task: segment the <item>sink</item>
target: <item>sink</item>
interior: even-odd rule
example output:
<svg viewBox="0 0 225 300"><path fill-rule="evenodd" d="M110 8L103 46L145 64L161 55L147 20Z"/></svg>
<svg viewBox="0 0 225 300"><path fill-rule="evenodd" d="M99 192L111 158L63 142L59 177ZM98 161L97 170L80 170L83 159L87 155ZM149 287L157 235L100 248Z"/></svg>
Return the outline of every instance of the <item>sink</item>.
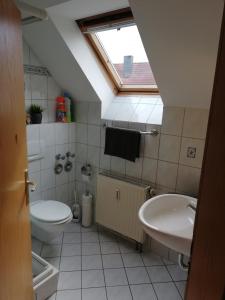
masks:
<svg viewBox="0 0 225 300"><path fill-rule="evenodd" d="M187 256L190 256L190 252L193 234L193 230L195 217L195 208L197 204L197 199L192 197L187 196L178 194L162 194L154 197L146 201L141 207L139 211L139 218L143 226L144 231L150 236L164 245L178 252Z"/></svg>

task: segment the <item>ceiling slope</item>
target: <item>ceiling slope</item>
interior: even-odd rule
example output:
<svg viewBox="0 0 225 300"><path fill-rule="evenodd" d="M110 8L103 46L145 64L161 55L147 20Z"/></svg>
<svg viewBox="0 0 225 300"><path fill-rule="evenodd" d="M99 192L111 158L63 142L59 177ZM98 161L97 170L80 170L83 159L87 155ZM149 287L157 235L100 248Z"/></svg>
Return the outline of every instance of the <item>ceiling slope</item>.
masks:
<svg viewBox="0 0 225 300"><path fill-rule="evenodd" d="M224 0L191 0L187 1L175 0L166 1L164 0L129 0L137 24L159 88L164 105L171 106L180 106L209 108L211 98L217 54Z"/></svg>

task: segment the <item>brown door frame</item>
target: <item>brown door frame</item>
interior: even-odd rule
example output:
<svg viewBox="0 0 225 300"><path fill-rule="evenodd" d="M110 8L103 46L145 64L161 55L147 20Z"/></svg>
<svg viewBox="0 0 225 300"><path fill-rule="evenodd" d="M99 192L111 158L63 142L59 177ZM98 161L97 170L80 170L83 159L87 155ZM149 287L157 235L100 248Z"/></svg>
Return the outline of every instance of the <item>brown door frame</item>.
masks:
<svg viewBox="0 0 225 300"><path fill-rule="evenodd" d="M225 12L223 17L216 69L208 127L204 157L200 185L200 190L195 224L191 262L185 300L220 300L225 299L224 289L225 285Z"/></svg>

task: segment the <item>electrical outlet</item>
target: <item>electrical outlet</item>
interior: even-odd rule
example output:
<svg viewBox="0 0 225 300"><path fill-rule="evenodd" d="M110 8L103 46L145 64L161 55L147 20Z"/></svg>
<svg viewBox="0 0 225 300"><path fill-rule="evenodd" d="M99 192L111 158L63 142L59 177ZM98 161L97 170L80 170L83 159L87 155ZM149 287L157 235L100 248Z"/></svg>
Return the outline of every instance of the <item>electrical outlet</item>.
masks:
<svg viewBox="0 0 225 300"><path fill-rule="evenodd" d="M196 156L196 147L188 147L187 150L187 157L190 158L195 158Z"/></svg>

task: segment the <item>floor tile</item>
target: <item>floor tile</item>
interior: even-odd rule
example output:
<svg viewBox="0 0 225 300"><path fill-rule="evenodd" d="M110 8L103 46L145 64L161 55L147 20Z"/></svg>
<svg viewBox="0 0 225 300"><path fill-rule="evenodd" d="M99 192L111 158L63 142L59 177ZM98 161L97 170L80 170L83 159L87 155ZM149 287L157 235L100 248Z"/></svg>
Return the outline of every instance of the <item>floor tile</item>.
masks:
<svg viewBox="0 0 225 300"><path fill-rule="evenodd" d="M79 223L69 222L71 223L67 223L65 226L64 232L72 232L79 233L81 231L81 227Z"/></svg>
<svg viewBox="0 0 225 300"><path fill-rule="evenodd" d="M64 233L63 243L80 243L81 241L81 234L79 233Z"/></svg>
<svg viewBox="0 0 225 300"><path fill-rule="evenodd" d="M104 287L105 285L103 271L101 270L90 270L86 271L82 271L82 288L97 287Z"/></svg>
<svg viewBox="0 0 225 300"><path fill-rule="evenodd" d="M94 288L82 289L82 300L107 300L106 293L106 289L102 287L100 288Z"/></svg>
<svg viewBox="0 0 225 300"><path fill-rule="evenodd" d="M43 258L48 257L56 257L60 256L61 252L61 245L44 245L42 249L41 255Z"/></svg>
<svg viewBox="0 0 225 300"><path fill-rule="evenodd" d="M102 254L115 254L120 253L120 251L117 243L115 242L102 242L101 244L100 242L101 250Z"/></svg>
<svg viewBox="0 0 225 300"><path fill-rule="evenodd" d="M72 272L60 272L59 277L58 286L58 290L75 289L80 289L81 287L81 271L74 271Z"/></svg>
<svg viewBox="0 0 225 300"><path fill-rule="evenodd" d="M65 256L70 256L81 255L81 244L77 243L78 244L63 244L62 247L62 254L60 255Z"/></svg>
<svg viewBox="0 0 225 300"><path fill-rule="evenodd" d="M187 278L188 272L183 271L178 265L168 265L167 268L170 274L174 281L179 281L186 280Z"/></svg>
<svg viewBox="0 0 225 300"><path fill-rule="evenodd" d="M186 286L186 281L178 281L180 282L175 282L175 284L177 287L183 299L184 299Z"/></svg>
<svg viewBox="0 0 225 300"><path fill-rule="evenodd" d="M146 267L136 267L134 268L126 268L127 277L128 277L129 284L139 284L150 283L149 277L147 272L145 268Z"/></svg>
<svg viewBox="0 0 225 300"><path fill-rule="evenodd" d="M123 262L120 254L110 254L106 255L102 255L103 264L103 268L119 268L123 267Z"/></svg>
<svg viewBox="0 0 225 300"><path fill-rule="evenodd" d="M132 295L133 296L133 300L157 300L156 295L153 288L151 284L143 284L139 285L132 285L130 286Z"/></svg>
<svg viewBox="0 0 225 300"><path fill-rule="evenodd" d="M126 273L124 268L120 268L118 269L104 269L104 273L105 277L106 286L113 286L126 285L128 284L127 279Z"/></svg>
<svg viewBox="0 0 225 300"><path fill-rule="evenodd" d="M60 267L60 271L76 271L81 270L81 256L72 256L70 257L61 257Z"/></svg>
<svg viewBox="0 0 225 300"><path fill-rule="evenodd" d="M83 243L82 246L82 255L93 255L102 253L100 251L100 243Z"/></svg>
<svg viewBox="0 0 225 300"><path fill-rule="evenodd" d="M108 300L132 300L132 298L129 287L127 286L118 286L114 287L107 287L107 292Z"/></svg>
<svg viewBox="0 0 225 300"><path fill-rule="evenodd" d="M161 283L153 284L154 288L158 298L158 300L180 300L182 299L177 290L173 282L168 282L170 283Z"/></svg>
<svg viewBox="0 0 225 300"><path fill-rule="evenodd" d="M159 266L164 265L163 261L160 256L156 255L155 253L149 252L150 253L146 253L142 254L143 261L145 266L157 266L157 265Z"/></svg>
<svg viewBox="0 0 225 300"><path fill-rule="evenodd" d="M136 253L131 253L129 254L122 254L122 257L124 264L125 267L133 267L144 266L141 255Z"/></svg>
<svg viewBox="0 0 225 300"><path fill-rule="evenodd" d="M56 293L54 293L54 294L46 299L47 300L56 300Z"/></svg>
<svg viewBox="0 0 225 300"><path fill-rule="evenodd" d="M99 240L98 233L96 232L83 232L82 235L82 242L85 243L96 242L94 243L99 242Z"/></svg>
<svg viewBox="0 0 225 300"><path fill-rule="evenodd" d="M121 241L120 240L119 245L120 252L125 254L126 253L135 253L137 252L135 246L135 244L127 241Z"/></svg>
<svg viewBox="0 0 225 300"><path fill-rule="evenodd" d="M56 300L81 300L81 290L67 290L63 291L58 291L57 293Z"/></svg>
<svg viewBox="0 0 225 300"><path fill-rule="evenodd" d="M89 255L87 256L82 256L82 270L101 269L102 269L102 260L101 255Z"/></svg>
<svg viewBox="0 0 225 300"><path fill-rule="evenodd" d="M59 269L60 259L60 257L56 257L52 258L46 258L44 259L56 268Z"/></svg>
<svg viewBox="0 0 225 300"><path fill-rule="evenodd" d="M172 281L171 277L168 272L165 266L154 266L150 267L147 267L147 270L149 274L151 281L155 283L158 282L168 282Z"/></svg>
<svg viewBox="0 0 225 300"><path fill-rule="evenodd" d="M43 243L37 239L36 238L32 238L32 251L39 255L41 254L42 246Z"/></svg>
<svg viewBox="0 0 225 300"><path fill-rule="evenodd" d="M104 231L99 233L99 238L100 242L112 242L116 241L117 238L113 233Z"/></svg>

